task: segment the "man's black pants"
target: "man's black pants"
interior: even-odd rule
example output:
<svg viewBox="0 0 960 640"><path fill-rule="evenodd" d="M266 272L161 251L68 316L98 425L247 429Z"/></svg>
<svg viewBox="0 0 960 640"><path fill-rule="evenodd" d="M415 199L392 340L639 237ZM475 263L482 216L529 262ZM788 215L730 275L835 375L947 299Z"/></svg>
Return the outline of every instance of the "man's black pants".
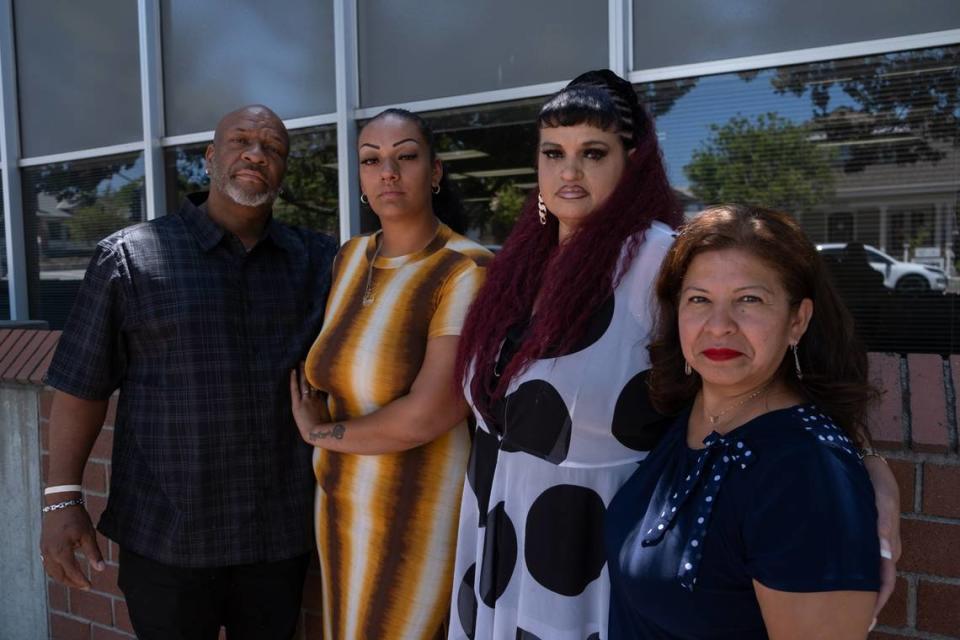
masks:
<svg viewBox="0 0 960 640"><path fill-rule="evenodd" d="M296 630L309 554L287 560L209 569L185 568L166 565L120 549L118 583L125 597L133 627L139 640L216 640L222 625L225 629L229 640L289 640Z"/></svg>

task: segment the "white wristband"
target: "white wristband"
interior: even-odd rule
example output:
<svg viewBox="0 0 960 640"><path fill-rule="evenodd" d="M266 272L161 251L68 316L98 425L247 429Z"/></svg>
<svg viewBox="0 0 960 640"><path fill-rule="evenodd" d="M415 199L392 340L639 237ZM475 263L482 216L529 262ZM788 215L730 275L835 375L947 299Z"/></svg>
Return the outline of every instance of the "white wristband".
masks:
<svg viewBox="0 0 960 640"><path fill-rule="evenodd" d="M44 489L44 496L58 493L73 492L82 492L82 486L78 484L73 484L71 485L59 485L48 487Z"/></svg>

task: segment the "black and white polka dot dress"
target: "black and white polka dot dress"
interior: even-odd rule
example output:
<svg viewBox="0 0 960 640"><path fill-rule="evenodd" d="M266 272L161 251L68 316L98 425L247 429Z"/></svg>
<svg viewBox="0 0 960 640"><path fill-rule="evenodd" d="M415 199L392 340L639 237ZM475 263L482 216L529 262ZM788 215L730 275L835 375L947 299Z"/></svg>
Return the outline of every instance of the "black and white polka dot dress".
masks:
<svg viewBox="0 0 960 640"><path fill-rule="evenodd" d="M479 415L462 501L453 588L450 639L596 640L606 638L610 588L604 554L602 527L606 505L663 433L666 424L650 405L645 384L650 361L647 347L652 327L652 288L659 266L673 239L671 228L654 222L613 294L595 315L585 338L568 354L537 361L512 381L503 404L503 425L488 426Z"/></svg>

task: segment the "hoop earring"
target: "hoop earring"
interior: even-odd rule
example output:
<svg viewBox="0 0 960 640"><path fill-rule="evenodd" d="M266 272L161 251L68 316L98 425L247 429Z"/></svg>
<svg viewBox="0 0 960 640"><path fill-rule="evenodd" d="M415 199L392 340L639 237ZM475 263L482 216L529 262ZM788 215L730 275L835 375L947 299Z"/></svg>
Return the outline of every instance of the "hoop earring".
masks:
<svg viewBox="0 0 960 640"><path fill-rule="evenodd" d="M546 225L547 221L547 215L548 211L542 197L542 193L538 193L538 208L539 220L541 225Z"/></svg>
<svg viewBox="0 0 960 640"><path fill-rule="evenodd" d="M435 195L439 194L440 190L440 186L438 183L437 185L433 185L431 189L433 194Z"/></svg>
<svg viewBox="0 0 960 640"><path fill-rule="evenodd" d="M803 380L803 375L800 364L798 353L798 344L794 343L795 344L790 345L793 353L795 366L795 370L798 380Z"/></svg>
<svg viewBox="0 0 960 640"><path fill-rule="evenodd" d="M368 204L368 200L365 194L363 193L361 193L360 199L361 203L366 204Z"/></svg>
<svg viewBox="0 0 960 640"><path fill-rule="evenodd" d="M688 361L684 360L684 373L689 377L692 373L692 368Z"/></svg>

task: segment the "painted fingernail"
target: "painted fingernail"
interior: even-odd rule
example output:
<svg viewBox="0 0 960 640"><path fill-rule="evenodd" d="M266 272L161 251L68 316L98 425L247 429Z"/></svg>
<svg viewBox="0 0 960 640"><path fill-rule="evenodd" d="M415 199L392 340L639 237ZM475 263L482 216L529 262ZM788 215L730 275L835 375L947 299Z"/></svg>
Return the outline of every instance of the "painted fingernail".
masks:
<svg viewBox="0 0 960 640"><path fill-rule="evenodd" d="M893 560L892 551L889 543L885 538L880 538L880 553L881 557L889 560Z"/></svg>
<svg viewBox="0 0 960 640"><path fill-rule="evenodd" d="M877 623L877 619L878 618L874 617L868 629L868 632L873 631Z"/></svg>

